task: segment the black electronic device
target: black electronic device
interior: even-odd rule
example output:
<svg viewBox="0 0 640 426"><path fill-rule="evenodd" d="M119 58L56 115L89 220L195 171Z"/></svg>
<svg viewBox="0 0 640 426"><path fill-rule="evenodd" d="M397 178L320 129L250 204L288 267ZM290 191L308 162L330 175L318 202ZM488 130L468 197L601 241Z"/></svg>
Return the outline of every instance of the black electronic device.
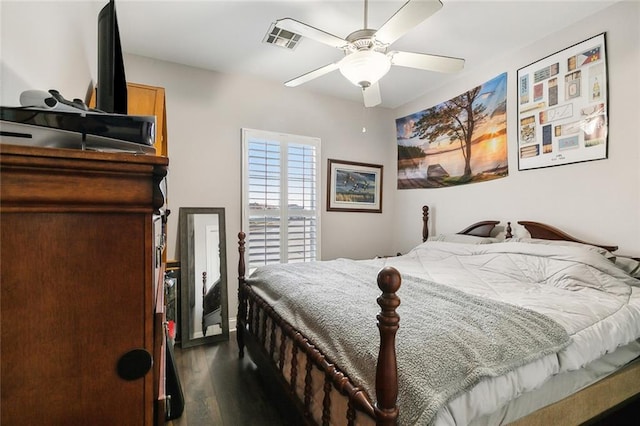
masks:
<svg viewBox="0 0 640 426"><path fill-rule="evenodd" d="M116 13L115 1L111 0L99 13L98 18L98 75L96 99L96 109L110 113L127 114L127 88L121 44Z"/></svg>
<svg viewBox="0 0 640 426"><path fill-rule="evenodd" d="M46 107L25 107L21 108L7 107L0 107L0 142L12 144L103 151L128 152L143 154L155 154L154 142L155 138L155 116L137 116L88 111L79 106L74 107L56 100L56 103L44 101Z"/></svg>

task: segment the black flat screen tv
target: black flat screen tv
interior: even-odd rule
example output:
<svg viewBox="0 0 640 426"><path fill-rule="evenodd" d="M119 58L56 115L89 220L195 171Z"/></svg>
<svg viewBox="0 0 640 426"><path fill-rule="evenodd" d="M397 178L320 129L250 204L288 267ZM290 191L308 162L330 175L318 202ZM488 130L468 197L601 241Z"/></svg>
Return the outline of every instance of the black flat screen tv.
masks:
<svg viewBox="0 0 640 426"><path fill-rule="evenodd" d="M127 88L122 51L116 14L115 1L111 0L98 14L98 75L96 99L96 108L107 113L127 114Z"/></svg>

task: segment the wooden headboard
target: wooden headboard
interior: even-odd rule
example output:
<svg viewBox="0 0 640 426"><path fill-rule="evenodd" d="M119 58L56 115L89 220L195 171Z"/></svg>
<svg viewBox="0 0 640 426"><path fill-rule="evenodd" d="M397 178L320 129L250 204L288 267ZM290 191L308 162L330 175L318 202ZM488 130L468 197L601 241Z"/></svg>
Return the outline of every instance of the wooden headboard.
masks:
<svg viewBox="0 0 640 426"><path fill-rule="evenodd" d="M530 221L518 221L518 224L524 226L531 236L531 238L551 240L560 240L586 244L599 247L611 252L616 251L618 246L603 245L582 241L552 226L538 222ZM507 238L512 237L510 223L510 221L507 228Z"/></svg>
<svg viewBox="0 0 640 426"><path fill-rule="evenodd" d="M499 221L490 220L486 221L481 221L473 224L461 231L456 234L467 235L482 237L489 237L491 233ZM423 222L422 241L424 242L428 239L429 235L428 223L429 213L429 207L425 205L422 207L423 215Z"/></svg>
<svg viewBox="0 0 640 426"><path fill-rule="evenodd" d="M470 235L482 237L490 237L491 233L497 224L499 224L499 221L490 220L488 221L481 221L473 224L458 233L459 234Z"/></svg>

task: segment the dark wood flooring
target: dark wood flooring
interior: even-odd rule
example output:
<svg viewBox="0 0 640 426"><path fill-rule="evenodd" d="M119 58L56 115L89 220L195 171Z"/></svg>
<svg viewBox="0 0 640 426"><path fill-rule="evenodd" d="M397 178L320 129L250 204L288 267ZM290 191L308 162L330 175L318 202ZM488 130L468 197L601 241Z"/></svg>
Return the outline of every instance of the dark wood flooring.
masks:
<svg viewBox="0 0 640 426"><path fill-rule="evenodd" d="M234 332L230 334L230 341L184 349L175 346L175 358L185 398L185 408L181 417L168 422L166 426L206 426L210 425L233 426L295 426L301 424L300 420L286 413L291 409L280 393L273 391L272 384L266 382L259 373L247 354L244 359L239 359ZM588 423L592 426L633 426L640 425L640 397L633 402L601 419Z"/></svg>
<svg viewBox="0 0 640 426"><path fill-rule="evenodd" d="M177 346L174 348L175 360L185 399L185 406L182 416L167 423L168 426L197 426L212 425L235 426L283 426L300 424L296 417L286 413L289 409L287 402L277 393L269 390L270 384L265 382L246 352L244 359L239 359L235 333L231 333L229 341L225 342L182 349Z"/></svg>

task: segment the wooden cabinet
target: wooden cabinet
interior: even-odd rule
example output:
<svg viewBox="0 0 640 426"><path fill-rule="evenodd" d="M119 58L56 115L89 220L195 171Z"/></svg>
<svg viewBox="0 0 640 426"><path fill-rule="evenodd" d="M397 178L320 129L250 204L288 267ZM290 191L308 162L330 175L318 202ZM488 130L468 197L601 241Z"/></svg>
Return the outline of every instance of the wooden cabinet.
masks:
<svg viewBox="0 0 640 426"><path fill-rule="evenodd" d="M151 86L135 83L127 83L127 110L129 115L152 115L156 116L156 124L155 147L157 156L168 156L167 126L165 96L165 89L161 87ZM94 90L88 105L93 108L95 107L95 90Z"/></svg>
<svg viewBox="0 0 640 426"><path fill-rule="evenodd" d="M162 407L163 385L162 345L164 341L162 267L154 230L154 219L165 203L159 185L166 174L168 159L164 157L5 145L0 144L0 235L3 263L0 271L1 377L1 424L50 425L90 424L95 425L150 425L163 422L165 416L155 408ZM152 355L154 366L145 374L142 364L126 364L123 355L133 352ZM123 366L143 377L123 379L121 370Z"/></svg>
<svg viewBox="0 0 640 426"><path fill-rule="evenodd" d="M156 115L156 134L155 141L156 155L161 156L168 156L167 145L167 131L166 116L165 93L164 88L144 85L135 83L127 83L128 95L128 115Z"/></svg>

